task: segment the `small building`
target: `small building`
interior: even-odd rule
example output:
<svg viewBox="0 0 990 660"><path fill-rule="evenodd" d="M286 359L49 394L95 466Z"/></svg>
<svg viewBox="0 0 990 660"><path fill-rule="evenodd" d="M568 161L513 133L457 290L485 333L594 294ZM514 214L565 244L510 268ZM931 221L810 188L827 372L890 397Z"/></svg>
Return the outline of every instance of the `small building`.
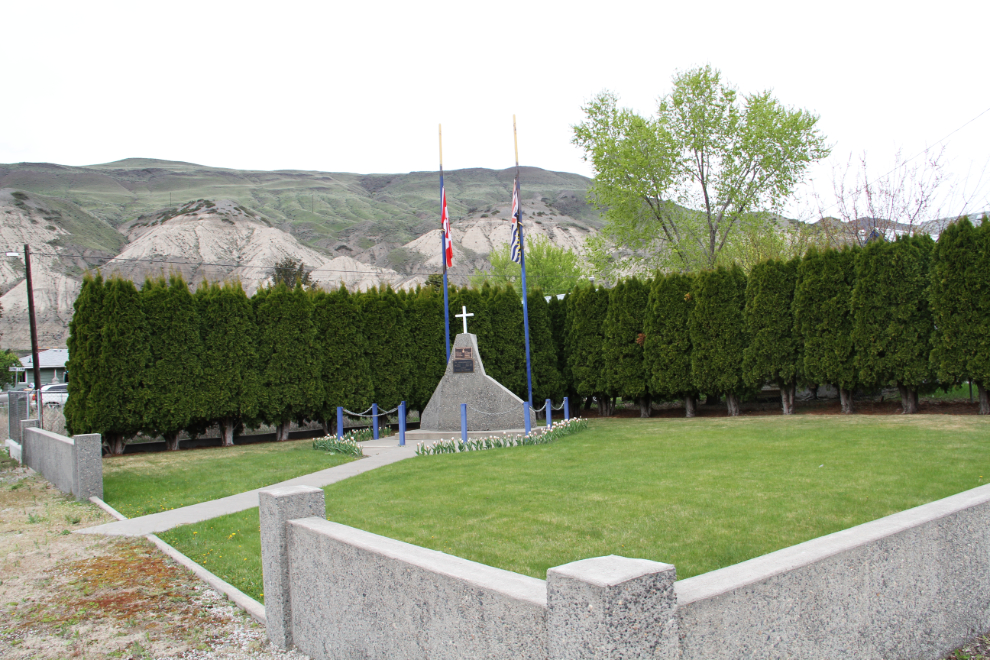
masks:
<svg viewBox="0 0 990 660"><path fill-rule="evenodd" d="M39 352L39 358L41 385L46 385L52 383L67 383L66 364L69 358L68 349L49 349ZM22 387L34 382L33 358L30 354L21 359L21 363L26 370L17 372L17 383L15 387Z"/></svg>

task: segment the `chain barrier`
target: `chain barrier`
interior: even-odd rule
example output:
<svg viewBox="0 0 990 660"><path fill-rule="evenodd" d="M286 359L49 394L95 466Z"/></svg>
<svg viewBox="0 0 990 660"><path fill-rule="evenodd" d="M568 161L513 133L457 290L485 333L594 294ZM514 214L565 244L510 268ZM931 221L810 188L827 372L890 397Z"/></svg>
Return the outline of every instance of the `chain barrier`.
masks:
<svg viewBox="0 0 990 660"><path fill-rule="evenodd" d="M564 404L563 402L559 405L561 406L553 407L552 405L552 410L560 410L564 408Z"/></svg>
<svg viewBox="0 0 990 660"><path fill-rule="evenodd" d="M343 408L343 412L350 416L357 417L373 417L373 414L364 414L373 409L369 408L363 413L356 413ZM390 410L382 411L378 411L377 415L382 416L387 415L397 411L398 410L398 406Z"/></svg>
<svg viewBox="0 0 990 660"><path fill-rule="evenodd" d="M536 413L542 412L546 407L546 403L540 408L531 408L532 411Z"/></svg>

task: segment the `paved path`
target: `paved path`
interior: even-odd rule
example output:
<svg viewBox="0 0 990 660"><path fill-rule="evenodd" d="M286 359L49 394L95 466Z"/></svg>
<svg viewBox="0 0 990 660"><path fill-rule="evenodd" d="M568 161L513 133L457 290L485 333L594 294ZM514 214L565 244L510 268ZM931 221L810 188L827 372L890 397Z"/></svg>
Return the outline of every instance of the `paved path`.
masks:
<svg viewBox="0 0 990 660"><path fill-rule="evenodd" d="M165 531L180 525L198 522L256 507L259 503L258 491L270 488L299 485L322 487L382 466L415 456L415 446L408 443L405 447L398 447L395 437L383 440L362 442L365 458L278 483L231 496L176 509L78 530L75 533L121 536L141 536Z"/></svg>

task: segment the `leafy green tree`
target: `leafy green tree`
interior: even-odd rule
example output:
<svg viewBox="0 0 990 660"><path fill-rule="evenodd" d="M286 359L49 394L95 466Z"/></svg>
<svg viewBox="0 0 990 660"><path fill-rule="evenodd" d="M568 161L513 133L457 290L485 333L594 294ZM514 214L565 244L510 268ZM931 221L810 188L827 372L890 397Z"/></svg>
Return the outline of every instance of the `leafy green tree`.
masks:
<svg viewBox="0 0 990 660"><path fill-rule="evenodd" d="M409 333L405 316L406 310L402 299L389 285L366 291L362 299L362 310L364 318L364 331L368 341L368 354L375 398L380 409L384 411L395 407L406 398L410 367Z"/></svg>
<svg viewBox="0 0 990 660"><path fill-rule="evenodd" d="M336 427L336 410L338 406L357 411L365 410L374 400L374 389L368 355L368 345L364 329L364 321L356 299L342 284L339 289L330 293L320 290L312 292L314 324L321 356L321 375L324 388L324 397L317 414L328 434Z"/></svg>
<svg viewBox="0 0 990 660"><path fill-rule="evenodd" d="M289 257L285 257L277 262L271 269L269 275L272 281L272 286L283 285L290 289L294 288L297 284L306 287L312 287L311 270L306 267L302 260L296 260Z"/></svg>
<svg viewBox="0 0 990 660"><path fill-rule="evenodd" d="M758 390L767 382L775 383L780 390L783 414L794 414L795 397L801 358L801 344L794 328L793 304L798 264L797 260L786 261L771 260L755 265L749 274L746 291L745 318L749 340L743 354L743 370L744 380L750 388Z"/></svg>
<svg viewBox="0 0 990 660"><path fill-rule="evenodd" d="M599 253L619 247L633 251L632 261L653 268L672 265L683 269L712 268L742 222L767 222L804 178L809 165L829 154L824 137L816 127L819 117L805 110L790 110L768 92L742 96L722 79L720 72L707 66L675 74L672 93L661 100L656 117L642 117L628 109L619 109L617 96L605 91L583 107L586 120L574 127L573 142L584 150L584 158L591 163L595 174L588 198L605 213L606 223L599 241L590 246Z"/></svg>
<svg viewBox="0 0 990 660"><path fill-rule="evenodd" d="M928 301L929 265L934 243L929 236L901 237L893 242L876 240L862 250L857 261L856 280L852 294L853 331L859 379L863 384L873 387L896 385L901 393L902 410L906 415L917 412L918 391L933 390L937 385L929 363L933 321Z"/></svg>
<svg viewBox="0 0 990 660"><path fill-rule="evenodd" d="M94 430L92 418L96 401L90 402L90 394L98 379L99 360L102 353L102 330L105 319L103 310L104 282L101 273L85 273L79 294L73 304L74 312L69 324L69 335L67 341L69 360L66 365L69 376L68 381L69 396L63 408L67 430L71 434L89 433Z"/></svg>
<svg viewBox="0 0 990 660"><path fill-rule="evenodd" d="M571 322L568 299L572 296L570 292L563 297L551 296L548 302L548 311L557 358L557 368L560 375L563 396L571 397L571 405L577 405L576 396L568 363L569 346L567 339Z"/></svg>
<svg viewBox="0 0 990 660"><path fill-rule="evenodd" d="M407 315L409 322L410 352L412 363L410 371L411 388L407 395L407 403L410 409L422 411L428 403L443 376L446 366L446 356L444 330L443 291L427 287L416 289L407 299Z"/></svg>
<svg viewBox="0 0 990 660"><path fill-rule="evenodd" d="M280 283L273 287L261 289L252 300L258 332L259 377L260 383L259 416L262 421L276 426L276 441L288 440L292 420L299 422L317 417L325 399L322 381L320 348L313 319L313 302L299 284L293 290Z"/></svg>
<svg viewBox="0 0 990 660"><path fill-rule="evenodd" d="M617 283L609 292L608 311L603 323L605 369L610 391L626 399L633 399L639 402L641 417L649 417L651 413L651 394L649 386L649 373L644 362L645 322L644 311L648 306L649 286L635 277L631 277Z"/></svg>
<svg viewBox="0 0 990 660"><path fill-rule="evenodd" d="M479 334L479 349L485 357L485 372L525 401L529 397L527 381L522 299L510 285L483 287L483 297L487 296L486 309L490 318L491 335L490 340L483 345ZM531 363L533 345L531 335Z"/></svg>
<svg viewBox="0 0 990 660"><path fill-rule="evenodd" d="M144 376L144 386L148 392L148 402L145 410L144 429L150 436L161 435L169 451L179 450L179 433L202 414L208 403L202 399L202 370L201 366L202 348L198 315L194 299L181 275L172 275L167 283L164 278L147 279L141 291L141 305L147 325L148 347L151 353L151 364Z"/></svg>
<svg viewBox="0 0 990 660"><path fill-rule="evenodd" d="M546 236L538 235L532 238L527 238L525 257L527 269L527 286L533 289L539 288L547 295L555 295L566 292L572 288L581 277L581 270L577 256L571 249L554 245ZM518 295L522 296L521 266L510 259L510 243L506 243L492 250L489 256L491 269L486 271L478 270L470 278L471 284L476 287L481 287L486 281L498 287L509 283L515 288Z"/></svg>
<svg viewBox="0 0 990 660"><path fill-rule="evenodd" d="M612 400L613 394L609 389L606 373L604 320L608 313L609 301L609 291L604 288L596 288L592 285L580 285L572 292L573 300L573 319L568 338L570 347L569 364L574 380L575 387L580 395L588 397L594 396L598 402L599 416L610 416L612 412Z"/></svg>
<svg viewBox="0 0 990 660"><path fill-rule="evenodd" d="M145 412L153 395L144 385L146 376L153 365L146 322L139 293L132 282L115 275L105 282L100 309L103 319L101 330L100 347L90 389L85 397L87 410L83 420L84 428L76 429L73 422L73 433L99 432L107 443L111 454L122 455L127 440L145 427Z"/></svg>
<svg viewBox="0 0 990 660"><path fill-rule="evenodd" d="M442 273L433 273L428 275L424 286L431 289L442 293L443 289L443 277Z"/></svg>
<svg viewBox="0 0 990 660"><path fill-rule="evenodd" d="M725 394L729 415L736 416L740 414L740 397L750 391L743 377L742 356L748 342L744 313L746 284L746 277L740 267L734 265L730 268L719 267L711 271L703 271L696 276L694 291L696 302L689 321L692 348L691 355L692 381L698 390L707 394Z"/></svg>
<svg viewBox="0 0 990 660"><path fill-rule="evenodd" d="M941 383L947 386L970 380L977 385L980 402L979 415L990 415L990 402L987 395L987 387L990 383L990 300L990 270L987 266L990 253L987 249L988 226L986 222L978 229L965 217L945 228L933 250L930 274L929 301L935 328L932 339L931 365Z"/></svg>
<svg viewBox="0 0 990 660"><path fill-rule="evenodd" d="M199 319L199 329L203 350L201 361L202 373L201 380L195 384L207 404L201 412L199 428L204 428L215 423L219 424L223 446L233 446L234 431L246 421L256 418L259 412L260 384L258 369L257 329L252 304L238 281L221 284L211 284L204 281L196 292L195 297Z"/></svg>
<svg viewBox="0 0 990 660"><path fill-rule="evenodd" d="M650 389L661 399L671 400L680 399L684 400L686 417L694 417L696 413L695 404L698 392L692 380L691 365L691 341L689 321L694 306L693 285L693 276L689 274L672 273L655 279L650 289L644 322L644 364L650 379Z"/></svg>
<svg viewBox="0 0 990 660"><path fill-rule="evenodd" d="M10 349L4 351L0 351L0 389L8 385L13 385L16 381L16 372L8 371L12 367L18 367L22 366L20 361Z"/></svg>
<svg viewBox="0 0 990 660"><path fill-rule="evenodd" d="M853 391L859 385L855 355L855 346L852 338L853 320L851 304L852 293L856 280L857 249L849 247L841 250L810 250L798 265L793 307L794 311L795 331L803 347L800 370L805 381L810 384L831 384L839 390L842 413L853 414Z"/></svg>
<svg viewBox="0 0 990 660"><path fill-rule="evenodd" d="M555 402L562 400L564 388L562 378L558 369L558 363L548 304L541 290L537 288L530 292L527 300L530 326L531 361L534 401L535 407L540 408L547 398Z"/></svg>

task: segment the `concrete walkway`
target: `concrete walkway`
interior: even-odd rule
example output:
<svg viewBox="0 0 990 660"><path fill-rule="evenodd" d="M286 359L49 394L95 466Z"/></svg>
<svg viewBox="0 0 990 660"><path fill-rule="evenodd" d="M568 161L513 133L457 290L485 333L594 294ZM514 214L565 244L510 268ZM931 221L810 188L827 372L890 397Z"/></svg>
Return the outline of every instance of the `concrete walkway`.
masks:
<svg viewBox="0 0 990 660"><path fill-rule="evenodd" d="M408 442L405 447L399 447L397 436L386 439L361 443L365 458L285 481L231 496L176 509L78 530L74 533L119 536L141 536L165 531L180 525L199 522L259 506L259 491L270 488L299 485L322 487L373 469L415 456L415 445Z"/></svg>

